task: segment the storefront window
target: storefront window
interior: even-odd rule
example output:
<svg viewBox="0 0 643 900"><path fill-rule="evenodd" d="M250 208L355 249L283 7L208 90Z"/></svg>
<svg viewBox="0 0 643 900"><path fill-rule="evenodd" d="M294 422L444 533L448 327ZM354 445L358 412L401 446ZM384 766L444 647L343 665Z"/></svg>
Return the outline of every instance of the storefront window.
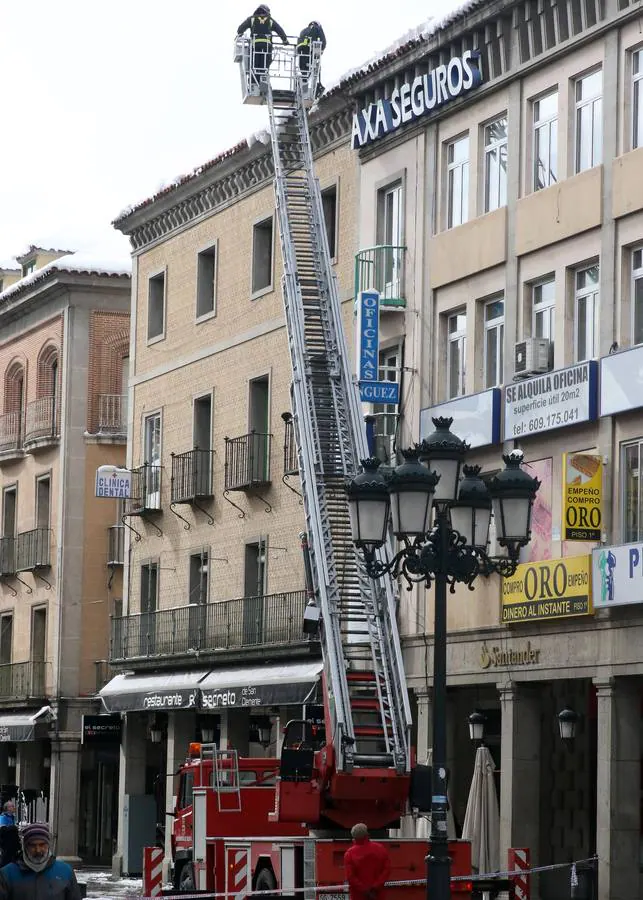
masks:
<svg viewBox="0 0 643 900"><path fill-rule="evenodd" d="M641 469L643 440L622 446L622 499L623 521L623 541L627 543L641 540L643 532L641 525L641 479L640 475Z"/></svg>

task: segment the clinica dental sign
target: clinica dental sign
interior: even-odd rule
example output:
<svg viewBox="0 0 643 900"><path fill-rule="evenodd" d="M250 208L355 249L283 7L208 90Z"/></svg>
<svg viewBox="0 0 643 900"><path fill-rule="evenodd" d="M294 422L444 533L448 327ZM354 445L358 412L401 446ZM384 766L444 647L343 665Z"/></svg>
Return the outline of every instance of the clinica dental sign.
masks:
<svg viewBox="0 0 643 900"><path fill-rule="evenodd" d="M429 115L449 102L479 86L483 80L480 63L480 54L475 51L467 51L460 57L453 57L448 63L439 66L394 89L390 97L381 99L354 114L352 132L352 148L357 149L383 137L409 123Z"/></svg>

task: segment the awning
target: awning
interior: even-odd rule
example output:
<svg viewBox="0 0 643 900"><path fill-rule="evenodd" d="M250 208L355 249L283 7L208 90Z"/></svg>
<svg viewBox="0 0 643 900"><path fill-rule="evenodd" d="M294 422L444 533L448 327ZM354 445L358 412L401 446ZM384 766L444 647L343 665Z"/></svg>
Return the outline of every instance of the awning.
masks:
<svg viewBox="0 0 643 900"><path fill-rule="evenodd" d="M123 673L112 678L98 693L107 712L154 711L168 711L201 707L208 709L289 705L298 705L315 700L322 662L318 660L313 662L172 673L142 674Z"/></svg>
<svg viewBox="0 0 643 900"><path fill-rule="evenodd" d="M322 668L322 661L230 669L212 670L200 684L200 689L203 707L209 709L219 708L252 707L287 705L299 705L315 699L316 687Z"/></svg>
<svg viewBox="0 0 643 900"><path fill-rule="evenodd" d="M45 738L48 724L54 717L53 710L48 705L33 714L10 714L0 716L0 742L18 742L33 741L40 737Z"/></svg>
<svg viewBox="0 0 643 900"><path fill-rule="evenodd" d="M124 712L145 710L149 711L187 709L199 707L199 683L208 673L208 669L188 672L153 674L142 674L122 673L115 676L100 690L99 695L107 712Z"/></svg>

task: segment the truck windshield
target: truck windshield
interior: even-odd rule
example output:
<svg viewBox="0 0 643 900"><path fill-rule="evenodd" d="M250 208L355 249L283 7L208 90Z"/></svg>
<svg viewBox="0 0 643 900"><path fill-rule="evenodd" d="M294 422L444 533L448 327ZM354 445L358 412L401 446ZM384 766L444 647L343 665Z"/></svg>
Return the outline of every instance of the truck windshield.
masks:
<svg viewBox="0 0 643 900"><path fill-rule="evenodd" d="M178 807L181 809L192 805L193 797L194 773L191 771L184 771L181 775L178 796Z"/></svg>

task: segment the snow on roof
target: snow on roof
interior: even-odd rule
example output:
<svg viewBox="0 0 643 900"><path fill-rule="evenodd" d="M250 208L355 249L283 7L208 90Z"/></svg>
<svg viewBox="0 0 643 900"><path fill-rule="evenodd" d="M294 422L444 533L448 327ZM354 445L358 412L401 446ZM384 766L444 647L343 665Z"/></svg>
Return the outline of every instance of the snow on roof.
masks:
<svg viewBox="0 0 643 900"><path fill-rule="evenodd" d="M364 76L382 68L393 59L402 55L461 18L482 6L490 0L458 0L454 3L453 8L440 17L432 17L414 28L406 32L392 44L359 66L348 70L334 83L327 87L321 100L338 92ZM268 144L271 136L265 130L253 134L190 172L179 176L169 183L164 185L152 196L128 206L117 215L112 224L117 228L133 213L149 206L162 197L172 192L182 185L188 183L210 169L214 168L225 160L250 148L257 142ZM319 104L315 102L314 109Z"/></svg>
<svg viewBox="0 0 643 900"><path fill-rule="evenodd" d="M131 258L107 258L87 252L77 252L63 256L34 271L30 274L16 282L0 294L0 303L5 300L57 272L92 275L119 276L131 276Z"/></svg>
<svg viewBox="0 0 643 900"><path fill-rule="evenodd" d="M20 267L15 259L16 258L6 258L4 259L0 258L0 271L9 272L16 271L20 271Z"/></svg>

